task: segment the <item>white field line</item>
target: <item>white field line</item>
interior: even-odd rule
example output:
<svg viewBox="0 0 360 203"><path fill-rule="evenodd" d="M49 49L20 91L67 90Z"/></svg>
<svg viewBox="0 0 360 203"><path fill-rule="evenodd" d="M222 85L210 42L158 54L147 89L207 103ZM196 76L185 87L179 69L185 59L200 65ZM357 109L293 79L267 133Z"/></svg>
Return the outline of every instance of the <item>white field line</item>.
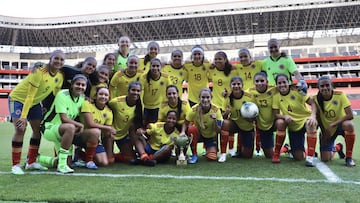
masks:
<svg viewBox="0 0 360 203"><path fill-rule="evenodd" d="M329 182L342 182L343 180L334 173L324 162L322 162L316 158L313 160L316 160L316 167L326 178Z"/></svg>
<svg viewBox="0 0 360 203"><path fill-rule="evenodd" d="M187 179L194 180L192 179L211 180L219 180L242 181L255 181L288 182L295 183L293 182L312 183L330 183L345 184L349 184L360 185L360 181L347 181L339 180L335 182L327 180L314 180L299 178L301 179L285 178L277 178L273 177L269 178L264 177L260 178L256 177L240 177L228 176L230 177L222 176L182 176L166 174L162 175L148 174L111 174L89 173L81 173L63 174L56 172L26 172L26 174L35 175L59 175L68 176L91 177L100 177L121 178L138 177L145 178L149 178L180 179ZM12 175L11 172L4 172L0 171L0 175Z"/></svg>

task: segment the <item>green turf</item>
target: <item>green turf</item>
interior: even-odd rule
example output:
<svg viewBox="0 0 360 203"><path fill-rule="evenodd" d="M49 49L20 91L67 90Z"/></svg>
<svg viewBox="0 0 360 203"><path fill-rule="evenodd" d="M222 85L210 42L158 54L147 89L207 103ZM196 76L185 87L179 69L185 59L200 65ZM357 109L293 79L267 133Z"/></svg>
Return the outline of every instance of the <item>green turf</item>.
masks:
<svg viewBox="0 0 360 203"><path fill-rule="evenodd" d="M202 156L197 164L184 167L176 167L173 160L166 164L160 164L155 167L135 166L123 164L117 164L94 171L76 168L75 174L92 174L92 177L50 174L28 174L21 176L9 175L11 164L11 139L13 130L11 123L0 123L1 134L0 139L0 171L5 173L0 174L0 200L9 201L38 201L61 202L222 202L352 202L359 202L360 198L358 192L360 188L360 165L350 169L344 166L344 160L339 160L337 155L333 161L327 164L332 171L344 181L340 183L329 183L323 175L315 168L308 168L304 166L304 162L295 161L287 157L282 157L280 164L272 164L270 160L260 157L255 157L249 160L230 158L225 163L207 162ZM39 153L52 155L52 144L43 139ZM28 129L24 142L23 156L22 163L26 155L30 131L32 130ZM359 141L357 139L354 151L354 160L360 158ZM358 116L354 121L356 128L357 135L360 135L360 120ZM119 176L110 178L112 173ZM98 177L105 174L110 177ZM344 142L340 137L338 141ZM50 169L53 173L56 169Z"/></svg>

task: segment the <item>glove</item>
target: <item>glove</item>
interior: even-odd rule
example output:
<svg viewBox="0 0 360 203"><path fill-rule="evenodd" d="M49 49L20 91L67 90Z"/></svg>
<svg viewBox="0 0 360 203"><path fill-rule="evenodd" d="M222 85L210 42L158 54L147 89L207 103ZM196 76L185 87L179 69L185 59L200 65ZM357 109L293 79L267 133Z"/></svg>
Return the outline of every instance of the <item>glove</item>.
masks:
<svg viewBox="0 0 360 203"><path fill-rule="evenodd" d="M299 81L297 85L298 88L301 93L306 94L307 94L308 85L307 84L304 79L303 79L299 80Z"/></svg>

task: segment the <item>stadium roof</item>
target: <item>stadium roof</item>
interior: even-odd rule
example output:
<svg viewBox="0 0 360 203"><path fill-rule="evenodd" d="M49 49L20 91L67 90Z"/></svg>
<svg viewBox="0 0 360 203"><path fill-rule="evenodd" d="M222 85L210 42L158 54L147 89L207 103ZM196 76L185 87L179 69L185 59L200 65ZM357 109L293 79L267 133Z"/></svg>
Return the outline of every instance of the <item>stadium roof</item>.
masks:
<svg viewBox="0 0 360 203"><path fill-rule="evenodd" d="M291 33L304 33L302 37L314 37L318 31L328 31L345 32L338 34L347 35L359 35L360 21L359 17L360 9L360 1L348 0L327 1L289 0L285 3L278 1L264 1L244 1L194 6L189 6L144 10L63 17L29 19L16 17L0 16L0 44L12 46L43 47L68 47L116 44L118 36L127 35L134 42L134 46L142 46L140 42L155 41L167 41L172 46L181 45L181 39L204 39L214 39L217 44L227 37L237 41L251 41L251 39L242 40L240 36L250 36L266 34L287 33L289 37Z"/></svg>

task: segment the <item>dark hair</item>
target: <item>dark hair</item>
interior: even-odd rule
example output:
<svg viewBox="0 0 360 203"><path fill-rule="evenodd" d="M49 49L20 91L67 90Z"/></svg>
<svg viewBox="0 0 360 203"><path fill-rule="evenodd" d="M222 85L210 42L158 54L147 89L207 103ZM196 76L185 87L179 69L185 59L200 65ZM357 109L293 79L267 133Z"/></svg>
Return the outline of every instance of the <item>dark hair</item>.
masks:
<svg viewBox="0 0 360 203"><path fill-rule="evenodd" d="M160 51L160 47L158 43L154 41L153 41L149 43L147 47L148 52L150 48L150 47L155 46L159 49L157 50ZM146 66L146 65L150 60L151 62L151 59L149 53L147 53L144 58L144 66Z"/></svg>
<svg viewBox="0 0 360 203"><path fill-rule="evenodd" d="M280 73L276 75L275 79L276 85L277 83L278 78L279 80L279 77L285 77L287 81L289 81L289 77L285 74L284 73Z"/></svg>
<svg viewBox="0 0 360 203"><path fill-rule="evenodd" d="M177 109L177 113L175 114L177 114L177 118L181 118L180 117L182 110L182 99L181 101L180 97L178 97ZM179 91L176 85L170 84L172 85L168 85L166 89L166 93L167 92L169 88L175 88L177 93L179 93Z"/></svg>
<svg viewBox="0 0 360 203"><path fill-rule="evenodd" d="M94 57L90 56L86 58L82 61L81 61L74 66L76 68L80 68L81 69L84 64L85 63L91 60L97 61Z"/></svg>
<svg viewBox="0 0 360 203"><path fill-rule="evenodd" d="M171 113L175 113L175 114L177 118L177 121L179 117L178 116L177 112L174 110L169 110L166 115L166 117Z"/></svg>
<svg viewBox="0 0 360 203"><path fill-rule="evenodd" d="M138 127L139 128L143 127L143 114L142 110L143 110L141 99L140 97L136 102L136 106L134 111L135 115L133 122L137 130ZM135 86L140 86L140 88L142 87L140 82L138 81L132 81L134 82L130 82L128 88L128 93L132 87Z"/></svg>
<svg viewBox="0 0 360 203"><path fill-rule="evenodd" d="M268 48L271 42L272 43L276 43L279 48L280 46L280 45L279 41L275 38L270 38L272 39L268 40ZM286 52L280 52L280 57L287 57L287 56Z"/></svg>
<svg viewBox="0 0 360 203"><path fill-rule="evenodd" d="M321 95L320 91L318 91L317 96L317 100L321 110L324 111L324 98L322 94ZM332 86L333 86L332 81L331 83L331 79L330 77L325 75L326 76L321 76L318 80L318 89L319 87L319 83L324 80L329 80ZM333 92L332 93L333 95Z"/></svg>
<svg viewBox="0 0 360 203"><path fill-rule="evenodd" d="M219 54L220 55L227 61L225 61L224 72L225 76L228 76L230 73L232 69L232 65L231 65L225 52L221 51L218 51L215 55Z"/></svg>
<svg viewBox="0 0 360 203"><path fill-rule="evenodd" d="M235 81L236 80L240 80L240 81L243 85L243 81L241 77L239 76L233 76L231 79L230 84L231 86L231 83ZM234 104L234 98L235 98L233 94L233 92L232 90L229 96L230 104L232 107Z"/></svg>
<svg viewBox="0 0 360 203"><path fill-rule="evenodd" d="M93 99L93 102L91 102L95 104L95 99L97 96L98 92L102 89L107 89L109 92L109 88L104 86L99 86L101 87L96 87L95 96L92 98L90 99ZM109 101L106 103L107 106ZM110 100L110 97L109 98Z"/></svg>
<svg viewBox="0 0 360 203"><path fill-rule="evenodd" d="M151 73L151 71L149 70L146 75L146 79L148 84L150 85ZM161 66L161 60L157 58L152 58L154 59L151 59L150 63L150 67L151 65L154 61L158 61L160 64Z"/></svg>
<svg viewBox="0 0 360 203"><path fill-rule="evenodd" d="M196 46L192 47L191 52L191 61L193 58L193 52L197 50L199 50L202 54L203 58L202 59L202 63L203 63L205 58L204 55L204 49L199 45L194 45Z"/></svg>
<svg viewBox="0 0 360 203"><path fill-rule="evenodd" d="M266 80L268 80L267 77L267 73L264 71L259 71L261 72L257 72L254 76L254 81L255 79L255 77L259 76L263 76Z"/></svg>
<svg viewBox="0 0 360 203"><path fill-rule="evenodd" d="M106 59L110 57L112 55L113 55L116 61L117 56L116 58L116 54L112 53L108 53L104 56L103 61L103 65L107 65L105 63Z"/></svg>
<svg viewBox="0 0 360 203"><path fill-rule="evenodd" d="M181 57L183 57L183 52L181 50L177 49L178 50L175 50L171 52L171 56L172 56L176 53L178 53L176 52L180 53Z"/></svg>

